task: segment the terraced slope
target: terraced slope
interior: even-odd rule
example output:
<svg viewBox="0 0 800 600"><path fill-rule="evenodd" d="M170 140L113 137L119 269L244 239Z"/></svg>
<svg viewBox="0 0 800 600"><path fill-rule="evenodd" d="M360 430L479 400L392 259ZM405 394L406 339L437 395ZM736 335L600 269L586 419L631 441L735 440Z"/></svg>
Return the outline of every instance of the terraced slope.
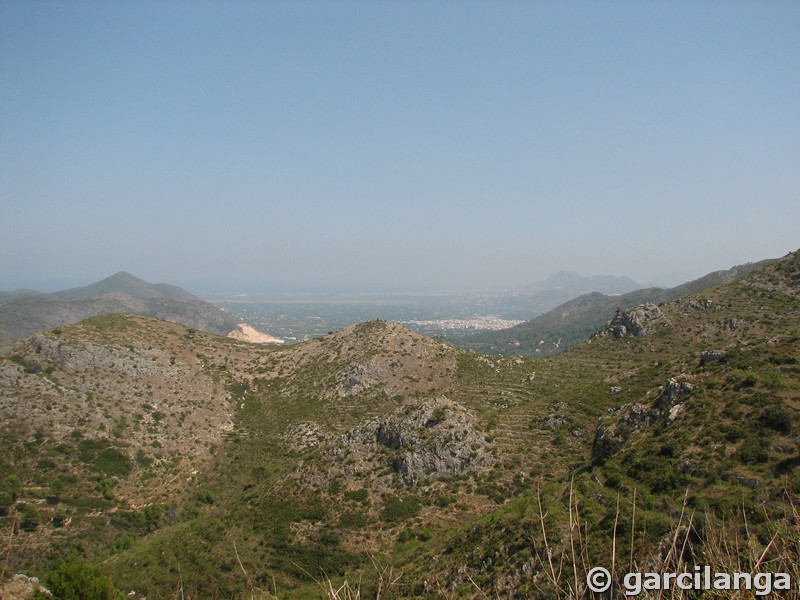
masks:
<svg viewBox="0 0 800 600"><path fill-rule="evenodd" d="M663 565L665 550L680 540L685 561L719 559L740 540L759 554L773 538L766 556L771 565L797 564L797 547L786 524L800 498L798 434L800 403L800 258L794 253L740 279L673 302L625 311L605 330L561 356L543 360L478 355L430 340L392 323L371 321L289 348L265 348L219 338L142 317L108 316L38 336L0 364L4 432L0 474L8 518L1 533L13 541L8 570L39 574L68 555L96 562L131 597L174 598L316 597L320 581L360 583L361 597L377 597L391 579L390 597L564 597L583 592L580 576L588 565L607 565L615 544L619 573L632 566Z"/></svg>

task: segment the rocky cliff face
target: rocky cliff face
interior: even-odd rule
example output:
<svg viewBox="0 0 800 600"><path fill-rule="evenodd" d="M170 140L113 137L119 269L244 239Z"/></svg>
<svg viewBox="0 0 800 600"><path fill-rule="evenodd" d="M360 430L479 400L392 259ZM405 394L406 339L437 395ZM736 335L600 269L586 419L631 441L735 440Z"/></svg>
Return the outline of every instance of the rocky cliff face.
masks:
<svg viewBox="0 0 800 600"><path fill-rule="evenodd" d="M409 486L444 477L471 472L491 466L494 462L489 443L483 435L476 430L474 417L465 410L463 406L444 397L412 402L384 416L371 419L364 424L342 435L327 452L341 462L353 465L353 473L380 471L380 465L389 466Z"/></svg>
<svg viewBox="0 0 800 600"><path fill-rule="evenodd" d="M645 304L628 310L620 311L619 309L609 324L608 330L616 337L620 338L628 336L639 337L643 337L648 334L656 323L668 321L665 316L657 306L651 303Z"/></svg>
<svg viewBox="0 0 800 600"><path fill-rule="evenodd" d="M800 470L797 449L800 362L797 289L799 256L743 281L703 293L704 297L642 309L618 320L627 337L640 330L649 338L618 337L607 331L556 360L492 358L456 350L384 321L367 322L296 346L272 348L209 335L145 317L105 316L38 336L0 361L0 480L16 472L21 503L37 506L43 519L37 529L10 534L9 564L35 567L24 572L41 573L76 542L123 585L153 599L173 597L184 580L197 597L235 597L243 591L242 569L304 598L320 591L306 576L313 573L375 573L376 556L404 571L398 598L433 594L542 597L550 558L572 560L538 534L574 531L572 513L588 525L598 557L609 557L617 536L616 522L646 524L630 530L643 545L641 565L652 555L665 556L661 540L688 501L728 519L749 512L767 515L753 539L771 540L771 527L800 504ZM48 504L49 485L56 475L66 487L61 504ZM108 549L127 537L136 545L109 556ZM153 510L164 510L165 519L149 527ZM571 572L557 589L571 586ZM633 490L633 503L618 501Z"/></svg>

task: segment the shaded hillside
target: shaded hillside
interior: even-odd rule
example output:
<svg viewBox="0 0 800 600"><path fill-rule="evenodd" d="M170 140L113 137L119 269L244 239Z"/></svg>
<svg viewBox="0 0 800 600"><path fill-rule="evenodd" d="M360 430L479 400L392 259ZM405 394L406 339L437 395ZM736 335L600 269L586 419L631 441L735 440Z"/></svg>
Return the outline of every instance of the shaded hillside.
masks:
<svg viewBox="0 0 800 600"><path fill-rule="evenodd" d="M585 339L603 327L614 315L616 311L647 302L658 304L698 292L704 289L729 282L765 265L771 261L763 261L756 263L751 263L712 273L698 279L670 289L648 288L613 296L595 292L583 295L564 303L552 310L531 320L509 329L468 335L453 340L459 347L485 353L512 356L533 356L540 357L556 355L565 351L577 342Z"/></svg>
<svg viewBox="0 0 800 600"><path fill-rule="evenodd" d="M361 597L420 598L485 597L593 597L581 587L587 566L674 570L667 558L675 548L688 572L697 564L752 570L796 567L800 553L793 518L800 501L800 254L791 254L736 280L677 300L623 311L612 325L560 356L544 359L486 356L459 350L382 321L370 321L288 348L257 347L142 317L103 316L33 337L0 362L0 401L4 417L0 458L0 508L12 516L0 524L0 537L10 540L9 571L39 575L68 556L94 562L133 598L306 598L322 596L318 581L361 583Z"/></svg>
<svg viewBox="0 0 800 600"><path fill-rule="evenodd" d="M182 324L186 326L221 335L225 335L237 328L241 320L175 286L163 284L153 285L125 272L120 272L100 282L87 286L47 294L23 291L4 293L0 298L0 350L9 350L15 341L34 333L77 322L96 315L118 313L140 314Z"/></svg>

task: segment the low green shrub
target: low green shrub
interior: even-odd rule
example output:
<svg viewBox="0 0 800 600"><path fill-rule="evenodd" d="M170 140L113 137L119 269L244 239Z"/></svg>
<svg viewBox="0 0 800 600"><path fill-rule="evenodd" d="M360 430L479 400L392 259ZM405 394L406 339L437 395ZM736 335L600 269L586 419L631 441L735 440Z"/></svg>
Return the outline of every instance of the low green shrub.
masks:
<svg viewBox="0 0 800 600"><path fill-rule="evenodd" d="M382 520L390 524L396 524L405 520L416 516L419 514L421 506L419 499L412 495L407 495L402 497L394 496L387 497L384 501L384 506L381 515Z"/></svg>
<svg viewBox="0 0 800 600"><path fill-rule="evenodd" d="M97 568L86 563L78 562L62 563L58 569L47 574L43 582L47 589L51 592L52 596L47 596L39 591L34 595L34 600L42 600L46 598L55 598L59 600L124 600L125 596L113 586L110 580L101 574Z"/></svg>

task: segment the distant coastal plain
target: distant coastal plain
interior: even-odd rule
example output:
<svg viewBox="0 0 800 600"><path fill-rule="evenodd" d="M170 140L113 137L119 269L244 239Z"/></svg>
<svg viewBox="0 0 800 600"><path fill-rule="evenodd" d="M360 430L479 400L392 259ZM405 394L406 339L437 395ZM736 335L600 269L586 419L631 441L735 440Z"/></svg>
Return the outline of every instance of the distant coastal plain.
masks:
<svg viewBox="0 0 800 600"><path fill-rule="evenodd" d="M455 294L391 294L337 295L275 294L218 294L205 299L258 329L283 340L289 344L312 339L353 324L374 319L382 319L401 323L413 330L426 335L447 338L470 332L511 327L523 321L514 316L480 311L480 301L473 296L467 297Z"/></svg>

